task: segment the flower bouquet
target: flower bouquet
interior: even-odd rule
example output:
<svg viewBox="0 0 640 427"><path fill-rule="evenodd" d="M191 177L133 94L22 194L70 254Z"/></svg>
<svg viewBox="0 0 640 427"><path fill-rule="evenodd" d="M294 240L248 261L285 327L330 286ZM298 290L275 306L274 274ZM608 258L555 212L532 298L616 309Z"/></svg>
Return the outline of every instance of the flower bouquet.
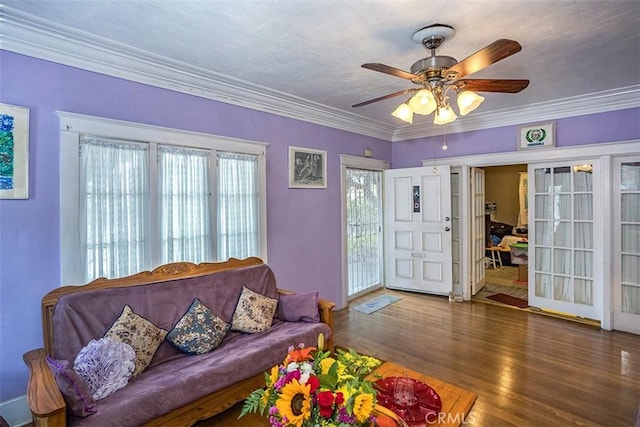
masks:
<svg viewBox="0 0 640 427"><path fill-rule="evenodd" d="M296 348L291 347L284 361L265 374L266 388L255 390L245 401L240 416L259 411L262 416L268 416L272 427L293 426L297 427L360 426L375 425L377 412L373 410L376 404L376 392L372 383L364 379L381 361L373 357L361 355L351 350L347 351L338 349L335 353L323 351L323 336L319 336L318 348L300 345Z"/></svg>

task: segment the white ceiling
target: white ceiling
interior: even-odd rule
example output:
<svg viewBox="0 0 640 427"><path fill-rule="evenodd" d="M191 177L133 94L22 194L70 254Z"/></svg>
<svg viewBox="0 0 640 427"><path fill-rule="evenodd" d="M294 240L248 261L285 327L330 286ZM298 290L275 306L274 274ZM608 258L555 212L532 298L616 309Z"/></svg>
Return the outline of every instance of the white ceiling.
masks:
<svg viewBox="0 0 640 427"><path fill-rule="evenodd" d="M410 127L389 114L403 100L402 96L355 109L352 104L414 86L408 81L359 67L365 62L379 62L405 70L429 53L410 39L414 31L436 22L455 27L456 35L445 43L437 52L461 60L499 38L516 39L523 47L522 51L468 77L530 79L530 86L519 94L485 94L486 100L478 110L448 126L454 131L593 112L640 106L640 1L454 0L175 0L121 1L93 0L4 0L2 48L9 50L242 105L394 140L433 134L431 117L418 117ZM355 128L349 122L362 122Z"/></svg>

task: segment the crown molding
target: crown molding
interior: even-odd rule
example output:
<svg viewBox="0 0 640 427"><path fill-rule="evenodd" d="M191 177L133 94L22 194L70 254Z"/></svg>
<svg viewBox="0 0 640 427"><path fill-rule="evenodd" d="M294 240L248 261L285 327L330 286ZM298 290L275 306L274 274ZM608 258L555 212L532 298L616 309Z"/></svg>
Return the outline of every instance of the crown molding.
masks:
<svg viewBox="0 0 640 427"><path fill-rule="evenodd" d="M395 127L390 125L284 93L147 52L82 31L64 26L5 6L2 10L3 30L0 48L9 51L107 75L248 108L390 141Z"/></svg>
<svg viewBox="0 0 640 427"><path fill-rule="evenodd" d="M6 6L0 9L3 31L0 48L9 51L115 77L294 119L394 142L440 135L443 131L431 123L409 125L398 127L364 117L281 92L144 51L92 34L55 23ZM523 108L481 112L462 118L447 126L447 133L456 133L587 114L618 110L640 106L640 85L620 89L530 105Z"/></svg>

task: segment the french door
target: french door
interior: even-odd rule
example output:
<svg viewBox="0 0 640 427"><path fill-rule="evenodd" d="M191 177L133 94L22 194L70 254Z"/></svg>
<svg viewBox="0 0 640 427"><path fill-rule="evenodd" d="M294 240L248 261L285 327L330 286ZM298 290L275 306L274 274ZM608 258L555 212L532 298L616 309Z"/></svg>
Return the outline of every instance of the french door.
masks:
<svg viewBox="0 0 640 427"><path fill-rule="evenodd" d="M613 193L614 201L613 218L614 230L613 249L614 253L613 262L614 277L613 284L613 307L614 329L640 334L640 156L615 159L613 170Z"/></svg>
<svg viewBox="0 0 640 427"><path fill-rule="evenodd" d="M528 165L529 185L529 248L528 252L529 274L529 305L591 319L601 320L602 274L601 270L602 248L600 241L604 230L600 218L601 194L598 161L570 162Z"/></svg>
<svg viewBox="0 0 640 427"><path fill-rule="evenodd" d="M486 238L485 233L486 229L485 216L485 170L478 168L470 168L471 186L471 216L472 220L471 225L472 249L471 254L472 269L471 274L471 287L472 295L477 294L485 284L485 258Z"/></svg>
<svg viewBox="0 0 640 427"><path fill-rule="evenodd" d="M346 197L344 202L346 211L347 267L348 296L349 298L375 288L382 286L383 278L383 221L382 198L382 172L377 170L366 170L347 167L345 177Z"/></svg>

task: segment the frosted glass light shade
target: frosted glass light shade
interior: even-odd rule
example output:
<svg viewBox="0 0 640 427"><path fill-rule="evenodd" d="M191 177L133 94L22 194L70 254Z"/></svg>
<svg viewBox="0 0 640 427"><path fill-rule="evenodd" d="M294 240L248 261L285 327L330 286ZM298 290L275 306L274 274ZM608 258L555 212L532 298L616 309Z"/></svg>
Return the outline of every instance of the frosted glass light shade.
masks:
<svg viewBox="0 0 640 427"><path fill-rule="evenodd" d="M483 102L485 98L471 91L464 90L458 94L457 101L460 113L463 116L473 111Z"/></svg>
<svg viewBox="0 0 640 427"><path fill-rule="evenodd" d="M453 110L448 104L446 107L440 108L437 110L434 119L434 123L439 125L443 125L452 122L456 120L457 116Z"/></svg>
<svg viewBox="0 0 640 427"><path fill-rule="evenodd" d="M407 103L403 103L397 107L391 114L393 116L410 124L412 124L413 117L413 113L411 109Z"/></svg>
<svg viewBox="0 0 640 427"><path fill-rule="evenodd" d="M434 97L430 90L422 89L415 94L410 100L408 104L412 111L416 114L424 115L428 115L432 113L436 108L436 102Z"/></svg>

